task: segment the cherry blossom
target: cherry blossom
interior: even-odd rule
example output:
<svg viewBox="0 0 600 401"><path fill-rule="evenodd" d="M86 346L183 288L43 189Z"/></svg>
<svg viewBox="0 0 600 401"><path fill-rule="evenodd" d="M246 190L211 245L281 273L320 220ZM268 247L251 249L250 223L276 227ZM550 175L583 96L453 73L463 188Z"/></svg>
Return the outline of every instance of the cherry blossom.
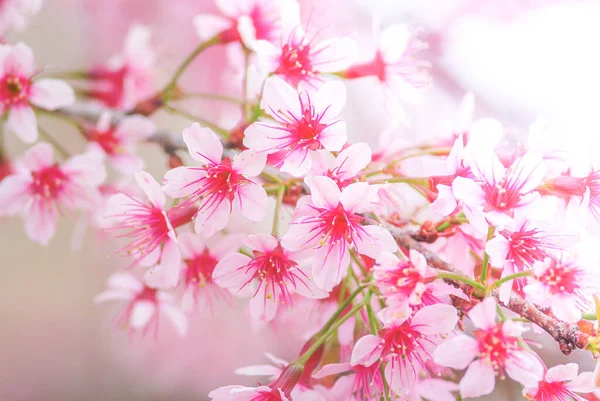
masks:
<svg viewBox="0 0 600 401"><path fill-rule="evenodd" d="M316 151L322 149L330 151L339 151L346 142L346 123L337 117L344 105L346 94L344 85L339 82L327 82L318 91L309 89L299 92L279 78L275 77L268 80L265 85L262 106L276 122L267 120L254 123L245 130L244 145L253 151L262 152L269 154L278 153L278 157L281 161L275 165L283 171L296 176L302 176L309 171Z"/></svg>
<svg viewBox="0 0 600 401"><path fill-rule="evenodd" d="M93 67L89 73L93 84L89 95L109 107L127 111L132 109L138 102L147 99L153 92L153 68L155 60L155 54L150 44L151 33L149 28L143 25L134 24L130 29L125 40L123 52L108 59L106 63Z"/></svg>
<svg viewBox="0 0 600 401"><path fill-rule="evenodd" d="M411 305L417 305L421 304L423 294L426 289L425 281L427 273L427 263L423 255L416 251L410 250L410 260L401 260L391 253L382 253L377 260L377 266L374 271L374 277L382 293L387 296L391 303L402 304L406 302Z"/></svg>
<svg viewBox="0 0 600 401"><path fill-rule="evenodd" d="M335 181L340 189L344 188L348 185L359 180L359 175L370 164L372 152L368 144L364 143L355 143L345 148L335 157L327 150L318 151L313 160L310 175L321 176L327 176Z"/></svg>
<svg viewBox="0 0 600 401"><path fill-rule="evenodd" d="M271 388L270 386L248 387L237 385L232 385L228 386L224 386L212 391L208 395L212 401L290 401L290 399L284 395L283 391L279 388Z"/></svg>
<svg viewBox="0 0 600 401"><path fill-rule="evenodd" d="M25 43L19 43L13 46L7 45L0 45L0 114L8 113L8 117L5 124L5 128L14 133L25 142L29 143L36 142L38 135L37 120L32 105L47 110L54 110L71 105L75 100L74 92L71 87L61 80L46 78L38 79L34 76L40 71L36 70L33 52Z"/></svg>
<svg viewBox="0 0 600 401"><path fill-rule="evenodd" d="M292 306L292 293L296 293L309 298L325 298L328 294L316 288L310 277L309 265L300 263L297 255L288 251L282 247L278 240L272 236L262 234L247 237L244 242L253 252L254 258L238 253L234 253L222 259L217 265L213 274L213 278L217 284L223 287L239 291L248 286L255 286L250 304L250 313L253 318L268 321L275 317L279 304Z"/></svg>
<svg viewBox="0 0 600 401"><path fill-rule="evenodd" d="M525 329L517 323L507 320L501 323L496 323L496 304L493 299L487 298L472 308L468 315L477 329L473 333L475 338L461 334L439 345L434 354L434 361L440 365L460 369L468 368L459 385L462 398L475 398L492 392L495 386L495 375L503 379L506 375L525 386L533 385L539 381L543 374L543 367L538 357L519 345L519 337Z"/></svg>
<svg viewBox="0 0 600 401"><path fill-rule="evenodd" d="M577 401L582 401L586 399L577 393L589 393L593 391L592 378L592 372L586 372L578 375L578 365L574 363L570 363L565 365L557 365L545 371L544 377L536 385L529 387L523 388L523 396L532 401L560 401L570 399Z"/></svg>
<svg viewBox="0 0 600 401"><path fill-rule="evenodd" d="M209 237L226 226L234 209L238 211L247 219L254 222L262 220L266 208L267 198L265 191L261 186L252 181L252 178L258 176L265 166L266 156L249 151L245 151L233 157L233 161L227 156L222 161L223 151L223 146L215 134L208 128L201 128L197 122L183 131L183 137L191 157L196 161L202 163L202 167L179 167L166 172L164 179L164 189L166 193L175 198L189 197L177 207L186 208L196 203L200 202L195 218L195 231Z"/></svg>
<svg viewBox="0 0 600 401"><path fill-rule="evenodd" d="M143 336L152 331L155 337L158 333L160 316L165 316L171 323L180 337L187 333L188 324L186 316L175 304L174 298L165 291L155 288L139 280L133 275L126 273L113 273L107 281L108 289L94 297L96 303L103 303L109 301L117 301L126 302L127 306L117 321L117 327L126 327L133 334L139 331Z"/></svg>
<svg viewBox="0 0 600 401"><path fill-rule="evenodd" d="M341 191L330 177L307 177L305 181L311 191L311 196L302 198L299 202L288 232L282 239L283 247L292 251L307 249L315 249L312 271L316 284L324 290L328 291L341 281L347 270L350 259L349 251L353 248L359 253L376 258L381 251L395 251L396 245L391 235L385 228L375 225L360 225L366 219L358 214L368 210L376 195L377 189L365 183L355 183L348 186Z"/></svg>
<svg viewBox="0 0 600 401"><path fill-rule="evenodd" d="M137 115L125 117L115 126L111 124L111 117L110 113L103 113L98 121L96 127L87 129L87 136L91 146L96 148L106 154L113 167L118 171L124 174L128 174L140 171L143 167L143 161L135 153L135 147L136 143L148 139L156 130L155 126L152 121L142 116Z"/></svg>
<svg viewBox="0 0 600 401"><path fill-rule="evenodd" d="M358 340L353 351L351 361L352 365L360 364L368 367L376 363L385 364L385 377L390 387L399 395L410 394L420 372L428 372L425 363L431 356L431 350L439 340L439 336L449 334L454 328L458 319L455 308L449 305L437 304L422 308L411 317L409 314L385 309L379 312L378 316L385 326L377 335L365 335Z"/></svg>
<svg viewBox="0 0 600 401"><path fill-rule="evenodd" d="M92 152L74 156L60 164L54 161L54 151L51 145L44 143L38 143L26 151L14 173L4 178L0 183L0 215L21 215L25 222L25 229L28 236L34 241L43 245L47 245L55 234L59 214L79 210L90 210L95 207L100 199L99 186L105 180L106 174L103 164L102 156Z"/></svg>
<svg viewBox="0 0 600 401"><path fill-rule="evenodd" d="M108 221L108 230L118 231L117 237L129 238L133 240L121 249L122 253L134 259L133 263L145 267L150 267L144 280L155 287L174 287L178 283L181 267L181 253L177 244L177 236L174 229L181 217L190 214L190 209L165 209L166 196L152 176L145 172L137 172L134 176L137 183L144 193L148 201L143 200L125 193L119 193L109 198L109 206L106 217ZM191 209L191 214L195 213L195 209Z"/></svg>
<svg viewBox="0 0 600 401"><path fill-rule="evenodd" d="M42 6L44 0L5 0L0 5L0 37L3 37L12 30L22 31L27 25L28 19L33 15L38 13Z"/></svg>

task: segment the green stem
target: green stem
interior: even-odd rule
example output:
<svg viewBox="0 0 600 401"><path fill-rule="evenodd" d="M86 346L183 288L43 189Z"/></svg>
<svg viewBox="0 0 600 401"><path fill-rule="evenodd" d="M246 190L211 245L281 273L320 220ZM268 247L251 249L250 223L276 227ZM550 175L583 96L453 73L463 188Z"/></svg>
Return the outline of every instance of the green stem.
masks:
<svg viewBox="0 0 600 401"><path fill-rule="evenodd" d="M366 304L366 308L369 321L370 330L373 335L377 335L380 329L380 326L377 320L373 310L370 304ZM382 364L379 367L382 380L384 388L384 392L385 400L390 401L389 386L385 377L385 372Z"/></svg>
<svg viewBox="0 0 600 401"><path fill-rule="evenodd" d="M199 44L188 56L177 69L174 75L169 82L163 91L162 99L165 104L169 101L177 85L178 80L185 71L189 66L194 59L201 53L208 48L212 46L220 43L220 37L218 34Z"/></svg>
<svg viewBox="0 0 600 401"><path fill-rule="evenodd" d="M350 295L338 308L319 331L313 337L313 338L317 337L321 337L331 326L343 312L352 302L367 286L360 286L352 293Z"/></svg>
<svg viewBox="0 0 600 401"><path fill-rule="evenodd" d="M592 312L590 313L585 313L582 315L582 319L586 320L590 320L594 321L598 319L597 318L596 313Z"/></svg>
<svg viewBox="0 0 600 401"><path fill-rule="evenodd" d="M272 236L278 239L279 233L279 226L281 210L283 202L283 197L286 189L283 185L278 188L277 192L275 209L274 214L272 229Z"/></svg>
<svg viewBox="0 0 600 401"><path fill-rule="evenodd" d="M71 155L61 144L46 131L40 127L38 125L38 130L40 134L41 138L42 137L52 145L61 155L64 159L68 159Z"/></svg>
<svg viewBox="0 0 600 401"><path fill-rule="evenodd" d="M276 183L280 183L282 182L280 178L275 175L272 174L265 171L264 170L261 174L262 177L266 178L272 182Z"/></svg>
<svg viewBox="0 0 600 401"><path fill-rule="evenodd" d="M484 255L482 263L482 269L480 277L480 282L484 284L487 277L487 276L489 261L489 256L485 250L484 251ZM494 235L495 229L493 226L489 226L486 240L486 244L492 239Z"/></svg>
<svg viewBox="0 0 600 401"><path fill-rule="evenodd" d="M360 303L355 306L345 315L339 320L334 323L314 342L312 346L301 355L294 363L306 364L311 355L322 345L323 345L328 338L330 336L347 320L355 314L367 304L369 303L372 294L370 291L367 295Z"/></svg>
<svg viewBox="0 0 600 401"><path fill-rule="evenodd" d="M531 276L533 272L527 271L523 271L525 272L518 272L502 278L494 282L489 288L491 290L498 288L504 283L517 278L522 277Z"/></svg>
<svg viewBox="0 0 600 401"><path fill-rule="evenodd" d="M209 128L222 137L226 139L229 135L228 131L209 122L203 119L193 115L183 110L173 107L169 105L165 105L164 108L169 112L180 116L195 122L201 123L200 124Z"/></svg>
<svg viewBox="0 0 600 401"><path fill-rule="evenodd" d="M84 70L78 70L73 71L60 71L53 73L49 73L49 76L53 78L62 79L86 79L90 78L90 76L88 72Z"/></svg>
<svg viewBox="0 0 600 401"><path fill-rule="evenodd" d="M436 277L436 278L447 279L463 282L472 286L473 287L482 291L486 291L486 287L482 284L474 280L467 277L455 274L443 272L444 273L438 273Z"/></svg>

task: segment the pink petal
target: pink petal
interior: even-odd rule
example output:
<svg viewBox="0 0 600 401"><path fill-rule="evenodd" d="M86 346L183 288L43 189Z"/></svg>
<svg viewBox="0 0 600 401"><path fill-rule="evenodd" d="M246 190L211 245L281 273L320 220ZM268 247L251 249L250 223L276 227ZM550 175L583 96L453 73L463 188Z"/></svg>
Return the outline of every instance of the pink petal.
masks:
<svg viewBox="0 0 600 401"><path fill-rule="evenodd" d="M355 42L348 37L343 37L323 41L319 44L319 48L324 49L321 51L318 50L314 53L318 54L314 59L313 63L318 65L319 71L324 73L331 72L339 72L344 70L350 66L355 60L357 56L358 50Z"/></svg>
<svg viewBox="0 0 600 401"><path fill-rule="evenodd" d="M456 397L452 393L452 391L458 390L458 385L449 381L438 379L425 379L417 382L417 390L420 396L426 398L424 399L439 401L456 401Z"/></svg>
<svg viewBox="0 0 600 401"><path fill-rule="evenodd" d="M39 143L34 145L25 152L23 156L22 161L26 168L32 171L37 171L50 166L54 163L54 152L53 148L50 144L46 143Z"/></svg>
<svg viewBox="0 0 600 401"><path fill-rule="evenodd" d="M43 200L35 200L35 199L26 205L24 213L25 219L25 230L29 237L34 241L43 245L47 245L55 233L58 218L58 214L54 203Z"/></svg>
<svg viewBox="0 0 600 401"><path fill-rule="evenodd" d="M96 187L100 185L105 181L107 173L104 163L104 155L93 150L87 150L85 153L73 156L62 165L62 169L70 178L72 180L78 183L79 185L88 187Z"/></svg>
<svg viewBox="0 0 600 401"><path fill-rule="evenodd" d="M478 341L473 338L466 335L461 334L444 342L437 347L433 355L434 362L440 365L462 370L468 366L474 358L478 355L479 349Z"/></svg>
<svg viewBox="0 0 600 401"><path fill-rule="evenodd" d="M156 131L156 126L149 118L139 115L125 117L117 126L115 134L119 137L128 142L142 141L152 136Z"/></svg>
<svg viewBox="0 0 600 401"><path fill-rule="evenodd" d="M181 166L167 171L163 180L163 186L164 192L173 198L182 198L190 195L196 191L198 187L196 183L206 175L204 170Z"/></svg>
<svg viewBox="0 0 600 401"><path fill-rule="evenodd" d="M297 90L280 78L276 76L269 77L264 85L263 96L261 107L270 115L272 110L276 113L282 112L291 114L292 116L301 117L302 113L298 94Z"/></svg>
<svg viewBox="0 0 600 401"><path fill-rule="evenodd" d="M338 284L339 284L346 273L350 262L350 256L345 243L340 242L330 245L326 244L314 251L314 258L312 266L312 272L316 285L323 290L330 291Z"/></svg>
<svg viewBox="0 0 600 401"><path fill-rule="evenodd" d="M311 274L307 267L310 266L302 266L297 269L304 273L306 277L303 277L303 282L296 284L295 289L297 294L306 298L315 299L323 299L328 297L329 293L319 288L311 277ZM338 332L339 333L341 329L341 326Z"/></svg>
<svg viewBox="0 0 600 401"><path fill-rule="evenodd" d="M45 78L35 81L32 86L30 98L30 101L37 106L49 110L54 110L72 105L75 101L75 95L73 89L64 81L56 79Z"/></svg>
<svg viewBox="0 0 600 401"><path fill-rule="evenodd" d="M18 106L14 106L9 110L6 124L6 128L14 133L26 143L32 143L36 141L38 137L38 132L36 116L32 108L27 105L20 105Z"/></svg>
<svg viewBox="0 0 600 401"><path fill-rule="evenodd" d="M318 91L310 91L311 102L314 106L316 111L321 113L325 112L322 117L322 121L325 122L334 118L340 114L346 102L346 88L343 82L339 81L327 81L319 87Z"/></svg>
<svg viewBox="0 0 600 401"><path fill-rule="evenodd" d="M203 164L209 163L216 164L220 164L223 152L223 147L221 142L217 136L208 128L202 128L198 123L194 123L183 131L183 139L187 146L189 152L193 159Z"/></svg>
<svg viewBox="0 0 600 401"><path fill-rule="evenodd" d="M250 376L269 376L277 378L282 370L278 367L271 365L252 365L254 366L249 366L236 369L235 372L237 375Z"/></svg>
<svg viewBox="0 0 600 401"><path fill-rule="evenodd" d="M462 177L456 177L452 184L452 190L454 195L456 199L461 200L466 203L467 206L472 209L475 209L479 206L484 204L484 195L483 191L479 185L473 180Z"/></svg>
<svg viewBox="0 0 600 401"><path fill-rule="evenodd" d="M184 312L178 308L171 305L165 304L160 304L160 311L170 320L179 336L182 337L186 335L188 331L188 320Z"/></svg>
<svg viewBox="0 0 600 401"><path fill-rule="evenodd" d="M583 372L569 383L566 384L566 387L572 391L579 393L588 393L596 391L597 387L594 382L594 378L595 374L592 372Z"/></svg>
<svg viewBox="0 0 600 401"><path fill-rule="evenodd" d="M527 387L535 386L543 377L544 373L544 368L538 357L524 350L515 352L506 361L506 372L509 377Z"/></svg>
<svg viewBox="0 0 600 401"><path fill-rule="evenodd" d="M252 182L250 182L239 187L238 197L235 200L235 205L244 217L251 221L256 222L261 221L264 217L268 201L268 197L263 187Z"/></svg>
<svg viewBox="0 0 600 401"><path fill-rule="evenodd" d="M281 132L278 128L269 126L260 122L256 122L245 128L243 143L247 148L257 152L275 153L280 150L277 147L281 142L278 138Z"/></svg>
<svg viewBox="0 0 600 401"><path fill-rule="evenodd" d="M23 211L28 201L30 195L29 192L32 182L31 178L24 175L11 175L4 178L0 183L0 216L17 214Z"/></svg>
<svg viewBox="0 0 600 401"><path fill-rule="evenodd" d="M338 120L326 128L320 133L319 137L319 141L323 146L326 149L330 151L340 151L347 141L347 133L346 135L347 127L346 122L342 120Z"/></svg>
<svg viewBox="0 0 600 401"><path fill-rule="evenodd" d="M285 173L288 173L295 177L300 177L306 175L311 168L312 164L312 157L313 151L306 149L298 149L289 153L285 158L282 165L281 164L280 170Z"/></svg>
<svg viewBox="0 0 600 401"><path fill-rule="evenodd" d="M413 265L421 275L425 276L427 272L427 268L428 266L427 261L423 254L413 249L412 248L409 252L409 254L410 260Z"/></svg>
<svg viewBox="0 0 600 401"><path fill-rule="evenodd" d="M248 264L252 259L245 255L237 253L234 253L223 259L218 263L213 272L213 280L221 287L238 290L249 279L245 273L246 269L241 269Z"/></svg>
<svg viewBox="0 0 600 401"><path fill-rule="evenodd" d="M194 257L203 253L206 247L206 240L203 236L196 234L188 232L184 232L179 234L178 241L181 252L183 259L193 259Z"/></svg>
<svg viewBox="0 0 600 401"><path fill-rule="evenodd" d="M250 316L254 319L264 322L268 322L274 319L278 308L279 300L277 297L272 294L267 294L269 286L264 284L263 284L258 291L249 302L249 306Z"/></svg>
<svg viewBox="0 0 600 401"><path fill-rule="evenodd" d="M455 328L458 318L456 308L450 305L442 304L438 303L430 306L426 306L416 312L411 321L411 325L417 329L420 332L427 335L444 335L449 333Z"/></svg>
<svg viewBox="0 0 600 401"><path fill-rule="evenodd" d="M334 363L325 365L311 376L316 379L320 379L329 376L351 371L353 366L347 362L343 363Z"/></svg>
<svg viewBox="0 0 600 401"><path fill-rule="evenodd" d="M487 242L485 247L485 251L489 256L491 262L493 266L500 268L504 267L509 250L510 246L508 242L504 236L500 235L497 235Z"/></svg>
<svg viewBox="0 0 600 401"><path fill-rule="evenodd" d="M382 339L374 335L369 334L362 337L356 342L351 355L351 365L362 365L367 367L370 366L380 358L383 347L382 346Z"/></svg>
<svg viewBox="0 0 600 401"><path fill-rule="evenodd" d="M252 249L265 253L273 251L277 246L279 242L276 238L271 235L260 234L258 235L249 235L244 241L245 245Z"/></svg>
<svg viewBox="0 0 600 401"><path fill-rule="evenodd" d="M223 201L211 209L202 210L197 215L196 213L194 227L196 233L204 235L206 237L210 237L219 231L225 228L229 222L231 209L231 206L228 201Z"/></svg>
<svg viewBox="0 0 600 401"><path fill-rule="evenodd" d="M123 290L128 291L131 293L137 293L143 289L143 284L136 277L131 274L127 273L120 273L112 273L107 282L108 287L111 288Z"/></svg>
<svg viewBox="0 0 600 401"><path fill-rule="evenodd" d="M123 153L110 156L111 165L112 165L114 169L123 174L128 175L142 170L144 166L143 159L133 154Z"/></svg>
<svg viewBox="0 0 600 401"><path fill-rule="evenodd" d="M154 303L146 301L137 301L134 305L131 311L130 322L129 322L132 327L136 329L141 329L147 326L150 321L156 312L156 308Z"/></svg>
<svg viewBox="0 0 600 401"><path fill-rule="evenodd" d="M558 319L568 323L577 323L582 317L582 311L579 307L577 301L574 297L570 297L566 296L562 297L558 296L554 296L551 302L551 306L552 312Z"/></svg>
<svg viewBox="0 0 600 401"><path fill-rule="evenodd" d="M150 286L154 288L173 288L178 285L181 268L181 264L182 260L178 245L172 240L166 240L163 246L160 263L152 269L148 271L145 277L145 282Z"/></svg>
<svg viewBox="0 0 600 401"><path fill-rule="evenodd" d="M472 123L468 131L469 133L469 140L465 148L471 153L476 153L490 149L500 141L504 134L503 128L501 124L498 120L491 118L484 118L476 120Z"/></svg>
<svg viewBox="0 0 600 401"><path fill-rule="evenodd" d="M335 160L335 165L339 171L338 175L349 178L357 175L362 170L366 168L371 161L372 153L370 146L365 143L356 143L348 147L340 152Z"/></svg>
<svg viewBox="0 0 600 401"><path fill-rule="evenodd" d="M233 169L247 177L254 177L259 175L263 170L266 164L267 159L267 155L264 153L258 153L248 150L243 151L234 157L232 164Z"/></svg>
<svg viewBox="0 0 600 401"><path fill-rule="evenodd" d="M431 210L435 213L441 216L446 216L452 213L456 209L457 205L456 199L453 192L451 187L444 185L437 185L436 188L438 192L436 199L431 203Z"/></svg>
<svg viewBox="0 0 600 401"><path fill-rule="evenodd" d="M360 237L356 236L353 237L355 246L358 252L375 259L382 251L393 252L397 250L397 245L394 239L388 230L383 227L374 225L370 225L362 227L367 234Z"/></svg>
<svg viewBox="0 0 600 401"><path fill-rule="evenodd" d="M569 381L573 380L578 377L578 372L579 366L574 363L570 363L563 365L557 365L553 367L548 369L545 375L545 381L549 383L554 382L558 382Z"/></svg>
<svg viewBox="0 0 600 401"><path fill-rule="evenodd" d="M496 324L496 305L495 301L491 298L487 298L480 303L474 306L468 314L468 316L472 321L475 326L480 329L488 329L493 328Z"/></svg>
<svg viewBox="0 0 600 401"><path fill-rule="evenodd" d="M94 298L94 303L97 304L103 303L109 301L128 301L134 298L131 292L120 289L108 289L98 294Z"/></svg>
<svg viewBox="0 0 600 401"><path fill-rule="evenodd" d="M483 360L480 359L472 363L467 370L459 385L461 397L464 398L473 398L488 394L489 394L494 390L495 384L495 372L493 368Z"/></svg>
<svg viewBox="0 0 600 401"><path fill-rule="evenodd" d="M359 182L348 185L340 194L340 201L346 211L354 213L363 213L369 211L371 208L371 204L376 196L378 190L375 186L371 186L365 182Z"/></svg>
<svg viewBox="0 0 600 401"><path fill-rule="evenodd" d="M15 45L10 47L11 51L7 53L3 61L3 71L6 73L13 73L30 77L35 73L35 64L33 50L24 43L20 42Z"/></svg>
<svg viewBox="0 0 600 401"><path fill-rule="evenodd" d="M392 63L399 61L404 54L410 39L411 35L407 26L403 24L395 24L386 28L381 34L379 42L379 48L383 55L385 62Z"/></svg>
<svg viewBox="0 0 600 401"><path fill-rule="evenodd" d="M163 191L160 186L152 176L146 172L141 171L134 174L135 179L137 183L148 198L150 202L153 206L157 208L162 209L166 201L165 195Z"/></svg>
<svg viewBox="0 0 600 401"><path fill-rule="evenodd" d="M317 176L315 177L306 177L305 182L309 188L311 193L311 198L314 205L321 208L332 209L336 208L340 201L341 193L338 186L331 178L323 176Z"/></svg>
<svg viewBox="0 0 600 401"><path fill-rule="evenodd" d="M206 40L231 26L231 21L225 18L216 15L208 14L201 14L194 17L193 21L196 31L196 33L201 40Z"/></svg>

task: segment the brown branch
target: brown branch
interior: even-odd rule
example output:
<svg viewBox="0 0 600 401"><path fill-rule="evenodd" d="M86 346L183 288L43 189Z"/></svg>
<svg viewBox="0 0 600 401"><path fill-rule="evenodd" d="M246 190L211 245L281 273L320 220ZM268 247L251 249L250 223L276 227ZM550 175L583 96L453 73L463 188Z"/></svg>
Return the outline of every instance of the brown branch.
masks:
<svg viewBox="0 0 600 401"><path fill-rule="evenodd" d="M566 356L577 348L584 350L588 343L589 335L581 331L577 324L570 324L559 320L542 312L541 308L516 294L512 294L511 299L505 307L513 312L535 324L544 330L558 342L560 349ZM388 227L401 248L408 249L414 249L423 254L431 267L456 274L461 274L454 269L446 262L434 253L430 251L413 238L411 232ZM482 299L472 289L468 284L455 281L447 278L446 281L466 292L476 299ZM492 291L492 295L497 301L500 304L498 291Z"/></svg>

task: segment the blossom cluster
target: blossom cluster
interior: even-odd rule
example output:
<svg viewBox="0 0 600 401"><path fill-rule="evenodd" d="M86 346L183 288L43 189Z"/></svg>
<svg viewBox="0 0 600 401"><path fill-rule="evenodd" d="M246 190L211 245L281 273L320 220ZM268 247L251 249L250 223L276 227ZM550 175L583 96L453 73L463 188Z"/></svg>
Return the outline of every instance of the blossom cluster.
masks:
<svg viewBox="0 0 600 401"><path fill-rule="evenodd" d="M125 306L116 323L132 334L158 334L165 318L182 337L198 312L235 297L244 298L249 320L259 331L290 319L303 320L298 304L323 315L318 325L306 323L306 345L292 363L271 356L273 364L240 368L239 374L261 376L266 384L255 387L232 385L215 389L208 395L214 401L391 400L451 400L492 394L497 382L508 378L522 385L524 396L535 401L582 399L597 390L598 377L574 364L547 366L533 348L532 334L552 336L566 354L578 347L600 355L600 335L592 322L600 305L595 251L600 225L600 169L577 156L538 145L545 132L539 122L533 124L527 143L513 147L500 122L491 118L474 119L474 96L467 94L458 109L455 128L435 138L409 143L382 134L381 148L349 140L351 129L344 112L349 80L369 80L384 93L381 106L405 122L404 101L417 102L429 81L419 52L427 46L405 25L391 25L377 35L369 52L360 52L350 36L322 38L320 32L304 25L295 0L217 1L219 15L199 15L192 19L198 35L198 46L162 90L156 83L156 60L149 27L134 25L126 38L123 53L82 71L53 75L36 67L32 50L23 43L0 44L0 99L6 130L30 146L21 157L0 153L0 216L19 216L30 240L45 246L53 240L60 218L77 218L89 232L115 239L117 254L126 262L108 278L106 290L96 296L95 302L117 301ZM232 102L240 113L224 128L183 111L189 94L178 80L191 60L212 46L226 46L233 69L242 70L237 83L241 99L212 96L213 101ZM48 114L73 124L87 145L77 154L69 153L55 136L38 126ZM0 6L0 33L25 25L20 20L39 7L36 2L12 1ZM169 167L158 180L146 171L138 147L156 145L168 155ZM161 109L192 121L182 133L165 134L152 115Z"/></svg>

